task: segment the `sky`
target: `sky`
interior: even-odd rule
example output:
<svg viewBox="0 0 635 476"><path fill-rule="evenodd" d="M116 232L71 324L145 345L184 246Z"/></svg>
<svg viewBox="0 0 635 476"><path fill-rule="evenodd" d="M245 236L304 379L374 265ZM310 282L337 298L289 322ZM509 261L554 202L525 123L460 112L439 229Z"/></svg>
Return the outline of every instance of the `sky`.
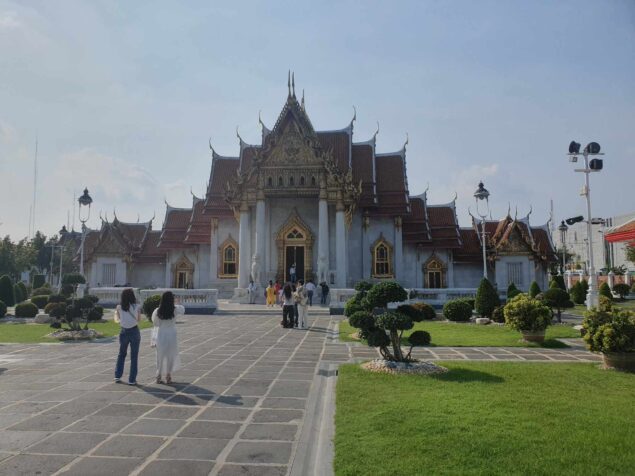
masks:
<svg viewBox="0 0 635 476"><path fill-rule="evenodd" d="M469 225L468 210L475 211L473 193L481 179L490 192L491 215L526 215L531 207L533 225L547 222L552 199L556 221L586 212L585 199L579 195L584 179L566 157L569 141L601 143L605 170L590 176L593 216L611 216L634 212L635 130L635 0L528 1L524 0L432 1L210 2L113 1L17 2L0 0L0 236L27 237L33 196L33 175L36 137L39 147L35 228L52 235L72 219L74 198L87 186L94 201L88 226L99 227L100 216L128 221L145 221L156 215L154 229L161 227L166 202L175 207L191 206L191 194L204 195L211 163L208 139L220 155L238 155L237 129L246 143L260 143L259 112L264 123L272 127L287 97L287 70L295 71L296 92L305 91L307 113L317 131L346 128L357 108L353 140L368 141L378 126L377 153L400 150L408 134L407 169L411 196L428 189L429 203L448 203L458 194L457 211L462 226Z"/></svg>

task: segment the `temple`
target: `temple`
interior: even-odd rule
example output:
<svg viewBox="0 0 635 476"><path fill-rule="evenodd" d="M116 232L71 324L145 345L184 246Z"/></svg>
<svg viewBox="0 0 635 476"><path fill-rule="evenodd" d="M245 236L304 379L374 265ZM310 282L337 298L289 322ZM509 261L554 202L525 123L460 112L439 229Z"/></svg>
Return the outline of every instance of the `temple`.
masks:
<svg viewBox="0 0 635 476"><path fill-rule="evenodd" d="M294 84L290 79L288 97L272 129L262 124L261 144L247 144L238 135L239 149L236 157L220 156L210 145L212 160L206 197L192 197L191 208L175 208L167 204L161 230L153 230L152 222L130 223L102 220L101 229L87 232L84 261L91 286L131 285L136 287L217 288L221 296L242 300L250 280L263 287L270 280L289 281L289 269L294 265L298 278L326 281L334 288L351 288L358 280L395 280L409 288L476 288L483 275L481 220L475 218L468 229L458 226L455 201L443 204L429 204L427 192L412 196L408 184L406 155L407 141L399 151L379 153L376 149L376 135L356 143L353 136L355 115L344 129L315 131L303 101L297 101ZM519 218L508 215L501 220L485 221L487 269L490 280L503 290L512 280L518 288L526 290L534 279L543 289L547 284L548 265L557 259L548 226L532 227L528 216Z"/></svg>

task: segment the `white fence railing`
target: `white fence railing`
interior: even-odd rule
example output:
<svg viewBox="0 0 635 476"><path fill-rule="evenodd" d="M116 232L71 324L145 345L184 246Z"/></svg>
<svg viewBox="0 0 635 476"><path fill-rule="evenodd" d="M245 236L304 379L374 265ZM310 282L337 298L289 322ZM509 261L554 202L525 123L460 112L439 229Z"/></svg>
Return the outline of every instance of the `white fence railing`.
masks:
<svg viewBox="0 0 635 476"><path fill-rule="evenodd" d="M158 288L156 289L143 289L139 291L142 303L148 297L156 295L160 295L167 291L171 291L175 295L175 299L179 301L180 304L184 306L187 314L196 314L197 312L206 313L213 313L218 307L218 289L191 289L169 288Z"/></svg>
<svg viewBox="0 0 635 476"><path fill-rule="evenodd" d="M109 308L113 308L120 303L121 299L121 295L122 291L127 288L121 287L91 287L89 290L89 294L97 296L99 300L98 304L104 307ZM138 288L133 288L136 297L138 302L140 301L140 296Z"/></svg>

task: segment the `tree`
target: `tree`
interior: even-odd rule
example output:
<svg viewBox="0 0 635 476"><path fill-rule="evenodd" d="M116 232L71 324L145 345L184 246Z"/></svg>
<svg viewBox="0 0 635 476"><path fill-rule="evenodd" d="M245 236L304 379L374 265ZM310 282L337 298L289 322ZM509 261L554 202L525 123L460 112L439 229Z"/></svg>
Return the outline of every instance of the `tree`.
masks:
<svg viewBox="0 0 635 476"><path fill-rule="evenodd" d="M627 284L623 283L618 283L620 284L615 284L613 289L615 293L619 295L620 299L624 299L630 292L630 288Z"/></svg>
<svg viewBox="0 0 635 476"><path fill-rule="evenodd" d="M604 296L610 300L612 300L613 296L610 288L607 282L605 282L600 285L599 290L599 294L600 296Z"/></svg>
<svg viewBox="0 0 635 476"><path fill-rule="evenodd" d="M490 318L495 308L500 305L500 300L497 292L487 278L482 278L476 293L475 304L475 309L480 316Z"/></svg>
<svg viewBox="0 0 635 476"><path fill-rule="evenodd" d="M553 276L552 280L550 283L550 287L552 287L552 284L555 282L557 286L561 289L565 291L567 291L563 276L561 275L555 275L557 276Z"/></svg>
<svg viewBox="0 0 635 476"><path fill-rule="evenodd" d="M537 282L534 279L531 284L529 290L529 295L531 298L535 298L541 291L541 290Z"/></svg>
<svg viewBox="0 0 635 476"><path fill-rule="evenodd" d="M558 287L547 289L543 294L542 300L545 305L551 308L553 314L555 308L558 323L562 322L561 317L561 313L563 309L574 307L574 303L572 302L568 293Z"/></svg>
<svg viewBox="0 0 635 476"><path fill-rule="evenodd" d="M586 298L586 294L584 290L584 287L580 281L577 281L570 290L570 296L572 300L575 304L583 304Z"/></svg>
<svg viewBox="0 0 635 476"><path fill-rule="evenodd" d="M510 300L522 292L516 287L516 286L514 282L511 282L508 287L507 292L507 300Z"/></svg>
<svg viewBox="0 0 635 476"><path fill-rule="evenodd" d="M16 305L15 299L14 286L11 278L7 275L3 275L0 279L0 301L2 301L9 307Z"/></svg>
<svg viewBox="0 0 635 476"><path fill-rule="evenodd" d="M635 245L628 245L626 249L626 258L630 261L635 264Z"/></svg>

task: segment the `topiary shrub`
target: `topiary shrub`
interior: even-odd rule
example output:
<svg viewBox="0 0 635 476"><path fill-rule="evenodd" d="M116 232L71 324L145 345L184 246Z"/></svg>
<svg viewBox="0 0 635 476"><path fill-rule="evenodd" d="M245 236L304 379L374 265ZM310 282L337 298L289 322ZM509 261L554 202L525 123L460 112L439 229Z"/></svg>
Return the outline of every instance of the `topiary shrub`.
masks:
<svg viewBox="0 0 635 476"><path fill-rule="evenodd" d="M499 323L503 323L505 322L504 311L504 306L499 306L494 309L494 310L491 317L492 321Z"/></svg>
<svg viewBox="0 0 635 476"><path fill-rule="evenodd" d="M558 322L561 323L561 313L563 309L574 307L574 303L571 301L568 293L558 287L554 288L551 288L542 293L542 302L552 309L552 314L555 310Z"/></svg>
<svg viewBox="0 0 635 476"><path fill-rule="evenodd" d="M62 282L63 285L69 285L76 286L79 284L85 284L86 282L84 276L79 273L69 273L63 275Z"/></svg>
<svg viewBox="0 0 635 476"><path fill-rule="evenodd" d="M487 278L483 278L480 283L476 294L474 308L479 315L483 317L491 318L492 313L496 307L500 305L500 300L497 292Z"/></svg>
<svg viewBox="0 0 635 476"><path fill-rule="evenodd" d="M411 305L423 314L423 320L434 320L436 317L436 312L434 308L430 305L426 303L422 302L418 302Z"/></svg>
<svg viewBox="0 0 635 476"><path fill-rule="evenodd" d="M39 287L41 288L36 288L32 291L31 295L34 296L46 295L47 296L52 294L52 290L50 288L46 287Z"/></svg>
<svg viewBox="0 0 635 476"><path fill-rule="evenodd" d="M565 278L561 275L557 275L553 276L549 287L557 287L561 289L566 291L566 287L564 279Z"/></svg>
<svg viewBox="0 0 635 476"><path fill-rule="evenodd" d="M368 291L365 297L371 308L386 308L389 303L406 301L407 297L407 293L403 287L395 282L389 281L387 282L382 282L375 285Z"/></svg>
<svg viewBox="0 0 635 476"><path fill-rule="evenodd" d="M447 320L458 322L465 322L469 321L472 315L472 309L470 305L467 301L460 299L454 299L456 300L451 300L445 303L443 307L443 314Z"/></svg>
<svg viewBox="0 0 635 476"><path fill-rule="evenodd" d="M363 298L367 292L373 287L373 284L367 281L360 281L356 283L354 288L357 293L359 294L361 293Z"/></svg>
<svg viewBox="0 0 635 476"><path fill-rule="evenodd" d="M70 284L65 284L61 286L60 293L62 295L69 297L75 292L75 286Z"/></svg>
<svg viewBox="0 0 635 476"><path fill-rule="evenodd" d="M142 308L144 313L149 320L151 320L152 314L156 308L158 308L160 303L161 297L160 295L153 295L146 298L143 304Z"/></svg>
<svg viewBox="0 0 635 476"><path fill-rule="evenodd" d="M64 317L66 313L66 304L62 303L48 303L45 308L45 312L51 317L56 319L60 319Z"/></svg>
<svg viewBox="0 0 635 476"><path fill-rule="evenodd" d="M2 301L0 301L0 318L4 317L5 316L7 311L7 307L5 303Z"/></svg>
<svg viewBox="0 0 635 476"><path fill-rule="evenodd" d="M540 292L541 294L541 290L537 282L534 279L531 284L529 290L529 295L531 298L535 298Z"/></svg>
<svg viewBox="0 0 635 476"><path fill-rule="evenodd" d="M88 317L88 321L98 321L102 319L103 319L104 312L104 308L101 306L96 305L92 308L88 314L87 319Z"/></svg>
<svg viewBox="0 0 635 476"><path fill-rule="evenodd" d="M89 299L93 304L94 305L98 303L99 301L99 297L97 296L88 294L88 295L85 296L85 298Z"/></svg>
<svg viewBox="0 0 635 476"><path fill-rule="evenodd" d="M413 305L406 304L398 306L397 311L402 313L408 316L414 322L420 322L424 320L426 316L423 311Z"/></svg>
<svg viewBox="0 0 635 476"><path fill-rule="evenodd" d="M600 296L604 296L611 300L613 299L613 294L612 296L611 290L607 282L605 282L600 285L599 290L599 294Z"/></svg>
<svg viewBox="0 0 635 476"><path fill-rule="evenodd" d="M585 296L587 295L589 287L588 281L586 279L582 279L580 282Z"/></svg>
<svg viewBox="0 0 635 476"><path fill-rule="evenodd" d="M431 342L431 335L426 331L421 330L417 330L412 333L408 338L411 346L428 346Z"/></svg>
<svg viewBox="0 0 635 476"><path fill-rule="evenodd" d="M626 311L619 312L615 311L611 312L593 310L586 313L583 321L583 325L585 332L584 339L590 351L607 353L620 352L635 352L635 318L632 312Z"/></svg>
<svg viewBox="0 0 635 476"><path fill-rule="evenodd" d="M33 276L32 286L34 289L39 288L44 286L46 282L46 276L41 274L37 274Z"/></svg>
<svg viewBox="0 0 635 476"><path fill-rule="evenodd" d="M16 305L15 296L13 282L11 278L7 275L3 275L0 279L0 300L10 307Z"/></svg>
<svg viewBox="0 0 635 476"><path fill-rule="evenodd" d="M67 299L67 297L61 294L52 294L48 296L48 302L51 303L65 303Z"/></svg>
<svg viewBox="0 0 635 476"><path fill-rule="evenodd" d="M48 302L48 296L45 296L40 295L36 296L32 296L30 300L30 302L37 306L39 310L40 309L44 309L46 306Z"/></svg>
<svg viewBox="0 0 635 476"><path fill-rule="evenodd" d="M619 295L620 299L623 299L630 294L630 287L626 284L624 283L614 284L613 290L615 293Z"/></svg>
<svg viewBox="0 0 635 476"><path fill-rule="evenodd" d="M29 298L29 292L27 287L24 282L20 281L19 282L15 284L21 289L22 297L23 295L23 300L25 300Z"/></svg>
<svg viewBox="0 0 635 476"><path fill-rule="evenodd" d="M22 302L26 300L26 298L23 294L21 289L20 288L17 284L14 284L14 294L16 303L18 303Z"/></svg>
<svg viewBox="0 0 635 476"><path fill-rule="evenodd" d="M577 281L572 287L570 291L570 297L572 301L576 304L584 304L586 296L583 285L580 281Z"/></svg>
<svg viewBox="0 0 635 476"><path fill-rule="evenodd" d="M507 290L507 300L509 300L515 297L521 293L521 292L516 286L514 282L511 282L508 287Z"/></svg>
<svg viewBox="0 0 635 476"><path fill-rule="evenodd" d="M533 299L524 294L520 294L512 299L505 305L504 312L506 325L511 328L518 331L527 331L531 332L544 331L551 323L551 310L540 301L536 299Z"/></svg>
<svg viewBox="0 0 635 476"><path fill-rule="evenodd" d="M458 298L458 300L465 302L469 305L471 310L474 311L475 309L475 305L476 301L475 298L468 297L464 297L462 298Z"/></svg>
<svg viewBox="0 0 635 476"><path fill-rule="evenodd" d="M349 317L357 312L365 310L364 309L360 302L359 298L356 295L346 302L344 309L344 316Z"/></svg>
<svg viewBox="0 0 635 476"><path fill-rule="evenodd" d="M26 302L15 305L15 316L23 318L31 318L35 317L38 313L38 307L34 304L29 302Z"/></svg>
<svg viewBox="0 0 635 476"><path fill-rule="evenodd" d="M373 315L369 312L365 311L359 311L348 317L349 323L352 327L360 329L360 338L367 338L363 334L365 329L371 329L374 325L374 319Z"/></svg>

